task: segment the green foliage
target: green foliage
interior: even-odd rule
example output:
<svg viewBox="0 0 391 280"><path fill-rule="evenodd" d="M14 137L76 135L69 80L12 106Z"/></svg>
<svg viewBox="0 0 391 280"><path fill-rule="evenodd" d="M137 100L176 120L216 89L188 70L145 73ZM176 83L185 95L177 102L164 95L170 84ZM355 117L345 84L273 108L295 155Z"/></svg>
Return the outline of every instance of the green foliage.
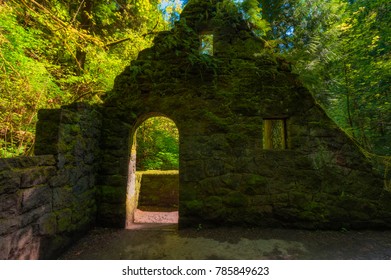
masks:
<svg viewBox="0 0 391 280"><path fill-rule="evenodd" d="M34 125L36 121L36 113L39 108L46 107L50 107L55 102L60 102L68 97L65 95L61 96L61 91L57 84L53 81L53 75L48 71L51 65L44 57L46 41L35 37L41 33L36 30L26 29L18 25L16 16L13 12L14 10L8 6L0 5L0 92L0 157L5 157L29 153L34 140Z"/></svg>
<svg viewBox="0 0 391 280"><path fill-rule="evenodd" d="M0 157L29 154L33 143L37 109L54 108L78 100L101 103L100 96L112 88L116 76L145 48L151 46L155 33L173 26L187 1L171 0L29 0L0 1ZM391 155L391 134L390 93L391 75L390 42L391 3L386 0L358 0L354 1L338 0L217 0L216 16L225 19L229 15L220 11L232 11L232 25L238 19L234 17L238 8L258 36L264 37L269 42L266 46L285 56L288 60L295 61L295 70L337 123L370 152L385 155ZM197 50L187 56L192 63L215 67L213 57L199 56ZM178 40L174 38L161 44L178 44Z"/></svg>
<svg viewBox="0 0 391 280"><path fill-rule="evenodd" d="M335 121L363 147L371 152L384 155L391 155L391 117L389 110L391 101L390 97L391 67L389 38L390 38L391 5L389 1L381 0L359 0L355 1L331 0L313 0L309 1L293 0L260 0L263 16L271 25L267 39L277 42L276 52L282 53L290 60L295 62L295 71L300 74L307 87L311 89L318 102L322 104Z"/></svg>
<svg viewBox="0 0 391 280"><path fill-rule="evenodd" d="M137 144L137 170L170 170L179 168L179 138L178 131L175 124L170 119L162 117L154 117L148 119L143 123L140 126L137 130L136 142Z"/></svg>
<svg viewBox="0 0 391 280"><path fill-rule="evenodd" d="M0 2L0 157L8 157L31 153L34 137L37 112L40 108L57 108L62 105L81 100L94 103L101 102L100 96L112 88L115 78L138 54L143 49L151 46L154 32L165 29L167 25L157 7L157 1L139 0L94 1L90 0L63 1L53 0L12 0Z"/></svg>
<svg viewBox="0 0 391 280"><path fill-rule="evenodd" d="M270 30L270 25L263 17L263 13L261 13L262 9L258 0L243 0L241 3L240 1L238 5L241 11L243 11L244 17L251 25L252 28L257 35L261 37L261 36L265 36Z"/></svg>
<svg viewBox="0 0 391 280"><path fill-rule="evenodd" d="M335 96L335 105L344 107L348 125L344 125L356 139L368 150L380 154L391 154L391 146L390 142L391 132L391 117L390 113L391 103L390 93L391 73L391 47L389 41L390 36L391 4L387 1L364 1L357 1L349 7L349 13L345 15L342 22L337 27L339 38L335 48L338 55L330 64L332 70L331 74L333 79L332 89L340 94Z"/></svg>

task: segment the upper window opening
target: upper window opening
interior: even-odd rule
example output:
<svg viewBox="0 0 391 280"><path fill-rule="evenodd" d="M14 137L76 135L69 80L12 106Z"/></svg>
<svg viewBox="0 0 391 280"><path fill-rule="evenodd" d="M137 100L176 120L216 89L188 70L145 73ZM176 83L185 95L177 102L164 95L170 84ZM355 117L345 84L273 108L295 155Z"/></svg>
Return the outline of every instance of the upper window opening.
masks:
<svg viewBox="0 0 391 280"><path fill-rule="evenodd" d="M284 119L264 119L264 124L263 143L264 149L286 149L286 120Z"/></svg>
<svg viewBox="0 0 391 280"><path fill-rule="evenodd" d="M200 54L204 54L208 55L213 56L213 51L214 53L213 46L213 34L210 33L200 34Z"/></svg>

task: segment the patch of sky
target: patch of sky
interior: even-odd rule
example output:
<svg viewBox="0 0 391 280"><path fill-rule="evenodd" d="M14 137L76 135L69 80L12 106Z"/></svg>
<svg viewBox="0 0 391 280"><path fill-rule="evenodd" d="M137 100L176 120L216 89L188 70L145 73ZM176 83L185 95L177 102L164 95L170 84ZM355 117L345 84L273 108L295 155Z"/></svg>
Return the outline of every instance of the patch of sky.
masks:
<svg viewBox="0 0 391 280"><path fill-rule="evenodd" d="M160 2L158 5L158 7L161 11L163 15L164 20L170 23L170 25L174 25L175 21L178 21L180 17L180 13L189 0L160 0Z"/></svg>

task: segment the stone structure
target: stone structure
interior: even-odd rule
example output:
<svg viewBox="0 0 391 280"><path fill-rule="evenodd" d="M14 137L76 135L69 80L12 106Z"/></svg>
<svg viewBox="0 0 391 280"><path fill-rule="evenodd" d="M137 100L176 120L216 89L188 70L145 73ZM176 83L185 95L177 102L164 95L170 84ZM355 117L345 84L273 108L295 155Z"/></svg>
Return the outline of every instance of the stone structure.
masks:
<svg viewBox="0 0 391 280"><path fill-rule="evenodd" d="M76 239L87 231L95 224L96 212L96 194L95 181L97 153L99 149L98 145L100 121L99 113L91 107L81 104L76 104L57 110L40 110L39 115L35 152L38 156L7 159L0 159L0 259L41 259L52 258L60 253Z"/></svg>
<svg viewBox="0 0 391 280"><path fill-rule="evenodd" d="M123 227L132 223L139 193L135 167L135 134L139 125L149 117L164 115L176 123L180 135L179 204L179 226L218 225L238 225L324 229L357 228L391 228L391 196L383 181L353 141L335 125L291 71L288 63L268 52L254 35L242 17L228 1L212 0L193 0L188 3L174 29L157 35L153 48L142 51L139 56L116 80L114 89L108 93L102 106L92 107L78 103L58 110L40 110L35 149L36 157L0 160L0 258L51 258L92 225Z"/></svg>
<svg viewBox="0 0 391 280"><path fill-rule="evenodd" d="M173 120L178 127L180 136L179 226L195 226L199 224L240 224L273 227L281 226L307 228L352 228L391 227L391 208L389 192L385 191L382 178L373 171L371 165L351 139L331 120L290 70L289 64L269 53L255 36L235 8L226 1L193 0L189 2L181 16L181 20L172 31L159 34L152 48L142 51L137 59L117 78L113 91L108 94L103 108L102 137L102 159L99 186L102 195L98 218L102 223L120 226L124 223L127 208L130 217L135 206L134 183L134 155L128 154L131 149L136 128L149 116L163 115ZM117 195L105 197L105 192ZM125 201L126 183L128 196Z"/></svg>

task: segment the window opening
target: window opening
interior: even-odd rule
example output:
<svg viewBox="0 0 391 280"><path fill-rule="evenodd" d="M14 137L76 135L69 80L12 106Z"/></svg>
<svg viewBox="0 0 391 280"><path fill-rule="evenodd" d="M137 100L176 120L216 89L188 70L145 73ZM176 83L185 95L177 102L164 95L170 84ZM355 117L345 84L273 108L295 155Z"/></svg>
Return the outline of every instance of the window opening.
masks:
<svg viewBox="0 0 391 280"><path fill-rule="evenodd" d="M204 54L208 55L213 56L214 49L213 48L213 34L209 33L204 34L200 35L200 54Z"/></svg>
<svg viewBox="0 0 391 280"><path fill-rule="evenodd" d="M263 136L264 149L286 149L286 120L284 119L264 119L264 134L263 132L264 138Z"/></svg>

